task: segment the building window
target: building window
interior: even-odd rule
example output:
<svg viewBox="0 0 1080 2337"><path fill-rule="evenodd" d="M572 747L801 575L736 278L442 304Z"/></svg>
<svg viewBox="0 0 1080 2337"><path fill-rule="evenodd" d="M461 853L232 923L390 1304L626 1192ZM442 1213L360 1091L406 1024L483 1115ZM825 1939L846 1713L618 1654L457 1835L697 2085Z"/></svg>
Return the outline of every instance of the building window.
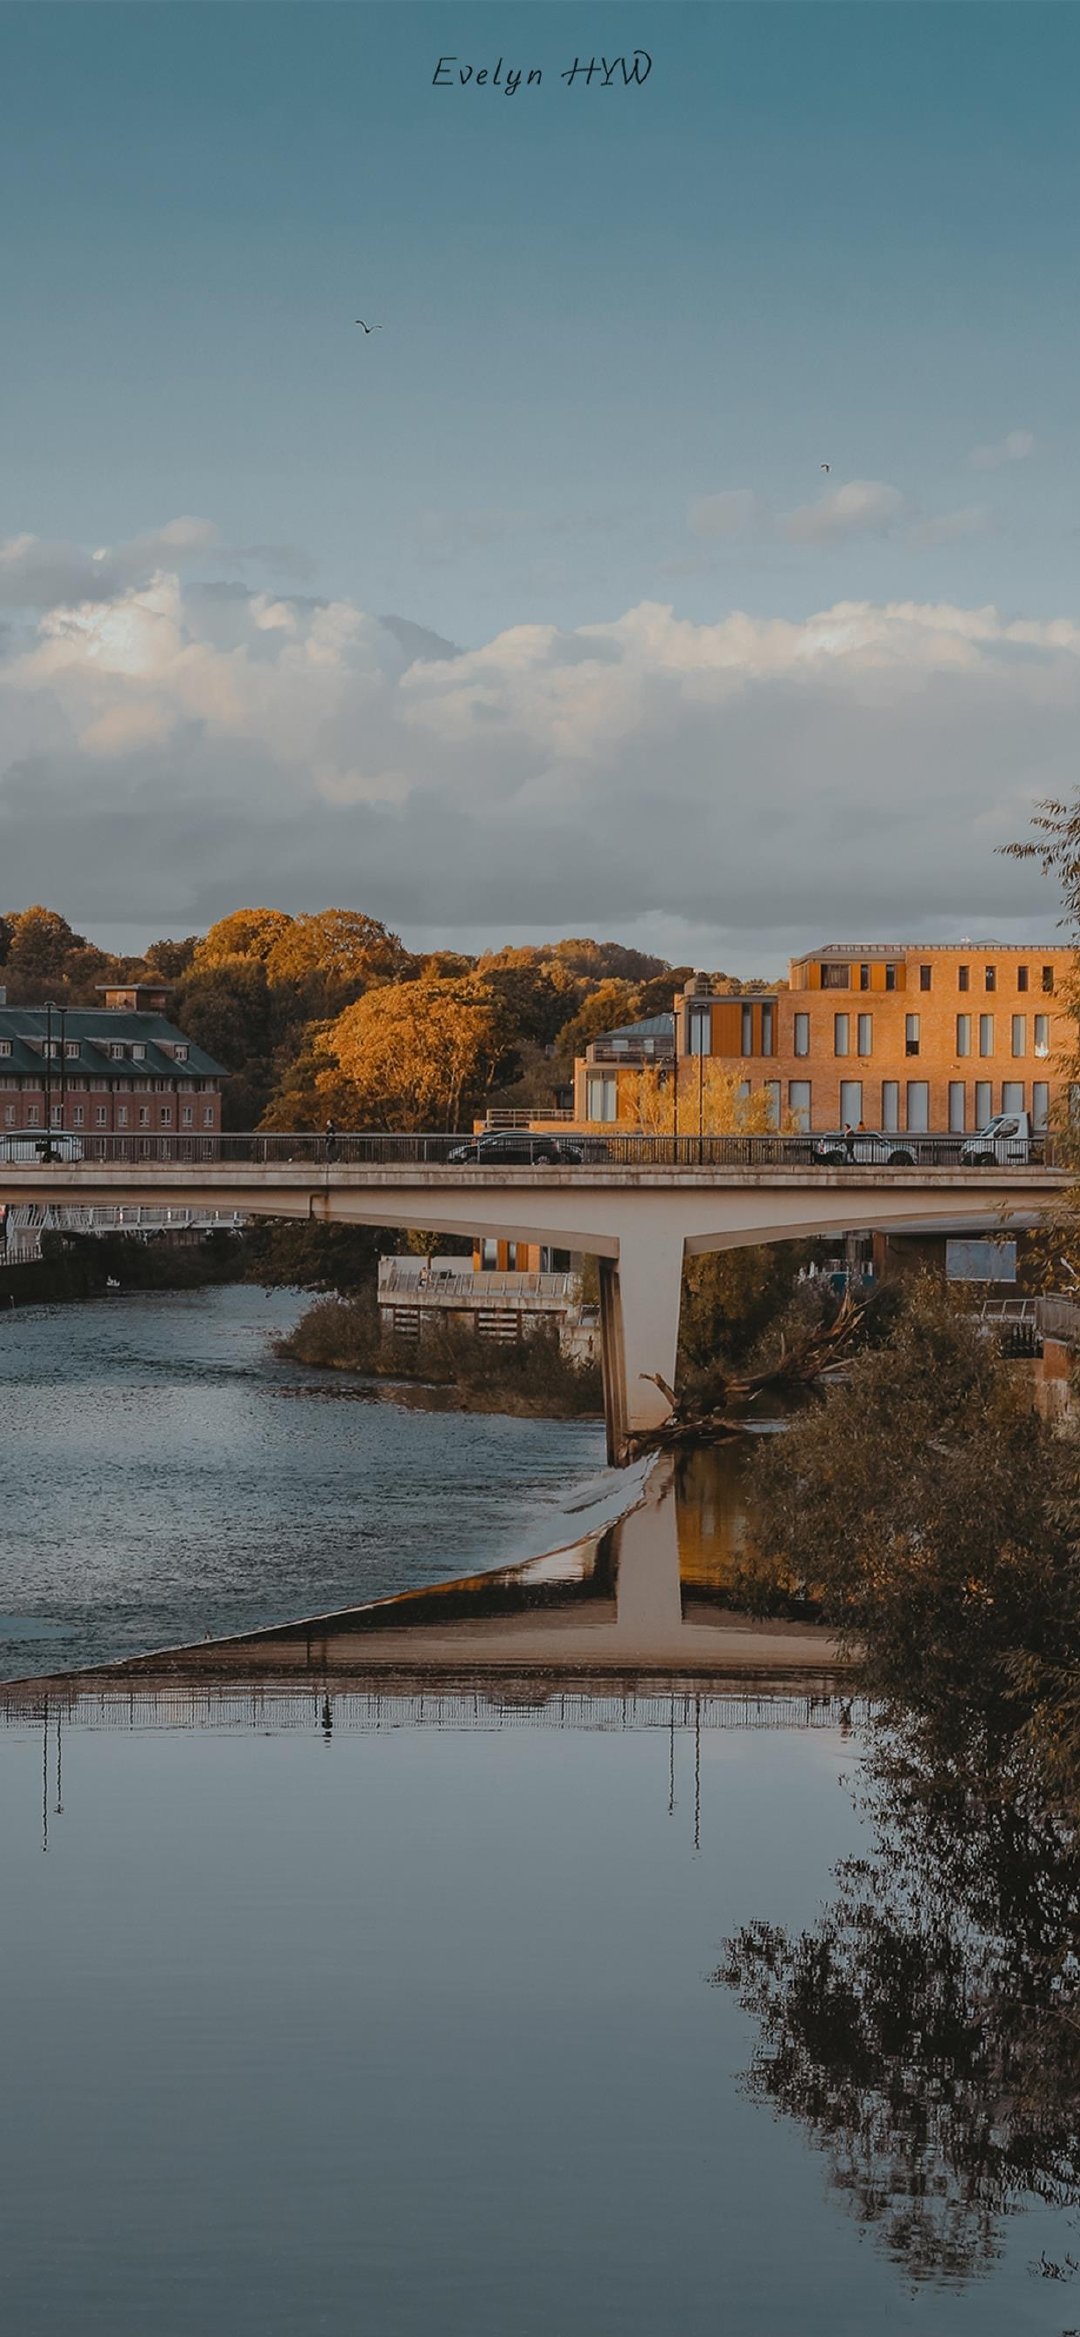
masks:
<svg viewBox="0 0 1080 2337"><path fill-rule="evenodd" d="M116 1117L118 1127L125 1129L128 1125L129 1114L127 1106L118 1106Z"/></svg>
<svg viewBox="0 0 1080 2337"><path fill-rule="evenodd" d="M980 1081L975 1083L975 1123L976 1131L980 1131L988 1125L993 1115L991 1082Z"/></svg>
<svg viewBox="0 0 1080 2337"><path fill-rule="evenodd" d="M140 1106L138 1109L138 1120L140 1127L145 1127L149 1125L150 1114L148 1106Z"/></svg>
<svg viewBox="0 0 1080 2337"><path fill-rule="evenodd" d="M857 1051L860 1057L870 1057L873 1050L873 1016L868 1013L860 1013L857 1019Z"/></svg>
<svg viewBox="0 0 1080 2337"><path fill-rule="evenodd" d="M899 1129L899 1083L895 1081L884 1081L882 1085L882 1128L886 1133L896 1133Z"/></svg>
<svg viewBox="0 0 1080 2337"><path fill-rule="evenodd" d="M103 1128L107 1126L108 1120L108 1113L107 1106L101 1105L95 1107L95 1122L98 1127Z"/></svg>
<svg viewBox="0 0 1080 2337"><path fill-rule="evenodd" d="M1011 1016L1011 1051L1014 1058L1021 1058L1027 1054L1027 1017L1021 1014Z"/></svg>
<svg viewBox="0 0 1080 2337"><path fill-rule="evenodd" d="M811 1121L812 1087L810 1081L790 1081L788 1091L789 1113L796 1129L805 1132L810 1129Z"/></svg>
<svg viewBox="0 0 1080 2337"><path fill-rule="evenodd" d="M189 1105L185 1105L181 1111L181 1124L185 1127L191 1127L193 1123L193 1108Z"/></svg>
<svg viewBox="0 0 1080 2337"><path fill-rule="evenodd" d="M920 1049L920 1017L915 1014L908 1014L905 1019L905 1051L908 1056L918 1056Z"/></svg>
<svg viewBox="0 0 1080 2337"><path fill-rule="evenodd" d="M867 962L859 966L859 987L861 991L868 991L871 986L870 974L871 970Z"/></svg>
<svg viewBox="0 0 1080 2337"><path fill-rule="evenodd" d="M834 1056L838 1058L845 1057L850 1053L850 1019L847 1013L834 1015Z"/></svg>
<svg viewBox="0 0 1080 2337"><path fill-rule="evenodd" d="M948 1093L948 1124L950 1133L964 1134L966 1126L966 1087L963 1081L949 1082Z"/></svg>
<svg viewBox="0 0 1080 2337"><path fill-rule="evenodd" d="M895 963L887 962L885 966L885 991L895 991L897 987L897 969Z"/></svg>
<svg viewBox="0 0 1080 2337"><path fill-rule="evenodd" d="M498 1269L498 1242L496 1238L488 1237L482 1237L480 1244L480 1271L489 1271Z"/></svg>
<svg viewBox="0 0 1080 2337"><path fill-rule="evenodd" d="M958 967L958 989L962 992L967 992L970 987L970 969L968 965L963 964Z"/></svg>
<svg viewBox="0 0 1080 2337"><path fill-rule="evenodd" d="M970 1014L959 1014L956 1018L956 1054L958 1058L967 1057L971 1052L972 1020Z"/></svg>
<svg viewBox="0 0 1080 2337"><path fill-rule="evenodd" d="M987 964L984 970L984 986L987 993L995 992L996 988L996 966L992 964Z"/></svg>
<svg viewBox="0 0 1080 2337"><path fill-rule="evenodd" d="M213 1128L214 1124L214 1108L211 1104L204 1108L203 1119L204 1126L208 1128Z"/></svg>
<svg viewBox="0 0 1080 2337"><path fill-rule="evenodd" d="M861 1081L841 1081L840 1086L840 1115L843 1125L857 1128L863 1119L863 1085Z"/></svg>
<svg viewBox="0 0 1080 2337"><path fill-rule="evenodd" d="M122 1044L111 1043L109 1047L109 1056L112 1061L123 1061L125 1051Z"/></svg>
<svg viewBox="0 0 1080 2337"><path fill-rule="evenodd" d="M773 1056L776 1051L775 1038L776 1016L775 1006L771 1001L762 1003L761 1012L761 1051L763 1056Z"/></svg>
<svg viewBox="0 0 1080 2337"><path fill-rule="evenodd" d="M81 1106L76 1106L73 1111L73 1124L76 1129L81 1129L84 1125L84 1108Z"/></svg>
<svg viewBox="0 0 1080 2337"><path fill-rule="evenodd" d="M1054 970L1052 965L1043 965L1041 972L1041 987L1043 992L1048 994L1054 991Z"/></svg>
<svg viewBox="0 0 1080 2337"><path fill-rule="evenodd" d="M51 1108L51 1123L53 1127L62 1128L63 1124L63 1105L60 1103L54 1103Z"/></svg>
<svg viewBox="0 0 1080 2337"><path fill-rule="evenodd" d="M5 1126L14 1126L16 1115L16 1108L12 1105L5 1105L3 1116Z"/></svg>
<svg viewBox="0 0 1080 2337"><path fill-rule="evenodd" d="M588 1074L586 1082L586 1116L590 1121L603 1122L615 1122L617 1110L617 1082L614 1075L604 1075Z"/></svg>
<svg viewBox="0 0 1080 2337"><path fill-rule="evenodd" d="M765 1080L763 1084L763 1090L766 1100L768 1126L773 1129L778 1129L781 1115L782 1088L780 1080Z"/></svg>
<svg viewBox="0 0 1080 2337"><path fill-rule="evenodd" d="M12 1044L10 1040L0 1040L0 1055L6 1058L11 1056L12 1050Z"/></svg>
<svg viewBox="0 0 1080 2337"><path fill-rule="evenodd" d="M66 1042L64 1050L66 1059L70 1061L78 1058L80 1051L79 1042Z"/></svg>
<svg viewBox="0 0 1080 2337"><path fill-rule="evenodd" d="M741 1010L741 1052L744 1057L750 1056L754 1053L753 1034L753 1010L751 1006L745 1004Z"/></svg>
<svg viewBox="0 0 1080 2337"><path fill-rule="evenodd" d="M132 1046L132 1058L137 1061L144 1061L146 1056L146 1048L144 1043L137 1043Z"/></svg>
<svg viewBox="0 0 1080 2337"><path fill-rule="evenodd" d="M1032 1089L1032 1116L1034 1128L1044 1130L1048 1124L1050 1091L1048 1082L1034 1082Z"/></svg>
<svg viewBox="0 0 1080 2337"><path fill-rule="evenodd" d="M810 1053L810 1015L805 1012L797 1012L794 1016L794 1053L796 1057L807 1057Z"/></svg>
<svg viewBox="0 0 1080 2337"><path fill-rule="evenodd" d="M184 1062L188 1061L189 1050L187 1045L177 1045L174 1050L175 1061ZM709 1009L705 1009L707 1014Z"/></svg>
<svg viewBox="0 0 1080 2337"><path fill-rule="evenodd" d="M1021 993L1027 993L1029 986L1029 968L1025 965L1019 965L1017 969L1017 990Z"/></svg>
<svg viewBox="0 0 1080 2337"><path fill-rule="evenodd" d="M850 984L850 968L845 964L822 963L820 967L820 985L822 989L831 989L848 988Z"/></svg>
<svg viewBox="0 0 1080 2337"><path fill-rule="evenodd" d="M1015 1240L997 1239L950 1239L945 1244L946 1278L951 1281L1016 1283L1017 1244Z"/></svg>
<svg viewBox="0 0 1080 2337"><path fill-rule="evenodd" d="M979 1018L979 1052L981 1057L988 1057L994 1054L994 1017L989 1014L982 1014Z"/></svg>
<svg viewBox="0 0 1080 2337"><path fill-rule="evenodd" d="M689 1051L691 1055L697 1057L710 1055L712 1050L711 1043L711 1010L709 1006L695 1005L690 1008L689 1021ZM748 1051L744 1046L743 1053Z"/></svg>
<svg viewBox="0 0 1080 2337"><path fill-rule="evenodd" d="M160 1119L161 1125L171 1127L173 1120L173 1108L169 1105L164 1105L160 1107Z"/></svg>
<svg viewBox="0 0 1080 2337"><path fill-rule="evenodd" d="M28 1127L37 1127L39 1124L39 1107L35 1105L30 1105L27 1110L27 1123Z"/></svg>
<svg viewBox="0 0 1080 2337"><path fill-rule="evenodd" d="M908 1081L906 1091L906 1128L909 1133L926 1133L929 1126L929 1086L927 1081Z"/></svg>
<svg viewBox="0 0 1080 2337"><path fill-rule="evenodd" d="M1002 1086L1002 1113L1011 1113L1022 1114L1025 1108L1025 1088L1023 1082L1005 1082Z"/></svg>
<svg viewBox="0 0 1080 2337"><path fill-rule="evenodd" d="M1037 1057L1046 1058L1050 1051L1050 1017L1045 1013L1034 1016L1034 1052Z"/></svg>
<svg viewBox="0 0 1080 2337"><path fill-rule="evenodd" d="M930 992L932 985L932 968L930 964L920 964L919 971L919 987L921 992Z"/></svg>

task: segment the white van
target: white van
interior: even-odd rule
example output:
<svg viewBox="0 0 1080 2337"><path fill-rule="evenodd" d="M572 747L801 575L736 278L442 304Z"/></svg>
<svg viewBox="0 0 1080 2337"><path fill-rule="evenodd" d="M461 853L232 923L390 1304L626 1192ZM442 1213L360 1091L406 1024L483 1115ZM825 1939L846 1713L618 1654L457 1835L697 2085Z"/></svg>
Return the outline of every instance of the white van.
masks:
<svg viewBox="0 0 1080 2337"><path fill-rule="evenodd" d="M999 1114L979 1133L965 1141L960 1150L960 1164L964 1166L985 1165L1027 1165L1040 1163L1044 1157L1043 1135L1035 1133L1028 1113Z"/></svg>
<svg viewBox="0 0 1080 2337"><path fill-rule="evenodd" d="M82 1138L69 1132L43 1130L0 1134L0 1161L33 1165L49 1162L70 1162L84 1158Z"/></svg>

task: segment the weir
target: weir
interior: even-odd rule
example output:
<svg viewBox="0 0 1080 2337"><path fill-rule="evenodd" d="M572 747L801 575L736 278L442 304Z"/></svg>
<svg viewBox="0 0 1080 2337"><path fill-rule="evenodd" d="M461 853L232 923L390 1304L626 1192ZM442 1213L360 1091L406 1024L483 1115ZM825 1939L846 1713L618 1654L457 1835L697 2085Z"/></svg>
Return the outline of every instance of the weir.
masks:
<svg viewBox="0 0 1080 2337"><path fill-rule="evenodd" d="M310 1137L276 1139L279 1157L103 1158L37 1162L0 1159L0 1201L102 1207L143 1202L453 1234L527 1241L594 1255L599 1261L605 1410L609 1459L625 1462L629 1440L658 1428L668 1416L668 1403L651 1374L674 1384L684 1258L729 1248L864 1230L1005 1230L1035 1223L1067 1180L1052 1167L812 1167L795 1160L788 1166L500 1166L393 1159L371 1166L312 1158ZM266 1139L224 1139L223 1145L264 1147ZM287 1157L288 1145L308 1151L306 1160Z"/></svg>

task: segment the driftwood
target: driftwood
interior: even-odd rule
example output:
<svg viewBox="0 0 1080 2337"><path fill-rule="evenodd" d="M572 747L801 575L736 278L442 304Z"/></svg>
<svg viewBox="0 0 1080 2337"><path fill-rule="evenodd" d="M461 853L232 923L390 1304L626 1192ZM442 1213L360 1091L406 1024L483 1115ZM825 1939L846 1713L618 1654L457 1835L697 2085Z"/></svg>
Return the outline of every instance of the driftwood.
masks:
<svg viewBox="0 0 1080 2337"><path fill-rule="evenodd" d="M777 1358L759 1371L741 1376L719 1374L707 1396L679 1395L660 1374L641 1374L659 1388L671 1407L670 1418L656 1430L639 1434L629 1440L632 1458L651 1451L713 1445L748 1434L746 1418L738 1416L739 1408L746 1408L764 1391L813 1385L847 1353L866 1315L866 1301L855 1302L847 1292L831 1325L816 1326L790 1345L782 1335Z"/></svg>

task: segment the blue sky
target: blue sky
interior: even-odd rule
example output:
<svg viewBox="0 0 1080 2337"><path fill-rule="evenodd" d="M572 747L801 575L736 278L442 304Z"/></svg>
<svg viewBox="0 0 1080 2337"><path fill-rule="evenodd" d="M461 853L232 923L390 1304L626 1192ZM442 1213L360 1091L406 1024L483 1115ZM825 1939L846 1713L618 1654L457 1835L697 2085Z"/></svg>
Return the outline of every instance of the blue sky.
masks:
<svg viewBox="0 0 1080 2337"><path fill-rule="evenodd" d="M91 548L130 544L184 514L211 522L217 536L184 564L184 590L224 584L397 615L477 652L519 627L605 628L645 602L709 630L737 612L797 624L840 603L998 606L1004 621L1064 622L1074 610L1080 499L1077 102L1080 12L1061 6L553 6L93 5L0 9L0 315L0 536ZM5 897L30 880L33 839L20 825L28 753L59 786L72 711L29 739L0 799ZM162 770L127 747L125 771L105 759L63 781L102 812L134 788L152 827ZM969 710L953 704L912 749L968 776L958 833L980 802ZM638 44L654 57L645 87L566 87L558 76L578 57L627 54ZM539 66L540 88L431 87L440 54L474 67ZM653 902L642 874L597 901L597 917L678 919L674 872ZM1004 821L1057 777L1058 732L1021 757ZM1007 914L989 845L982 889L958 862L955 915ZM780 738L754 748L778 786L829 785ZM534 909L515 896L515 927L560 925L556 869ZM197 916L210 895L193 869L158 914ZM215 788L242 787L248 737L212 758ZM433 747L430 768L404 774L411 793L457 785ZM913 862L892 912L925 927ZM97 876L70 909L116 921ZM392 880L388 894L418 919L423 887ZM796 934L788 910L736 944ZM473 898L451 911L455 930L481 930ZM386 322L369 340L352 323L359 313Z"/></svg>

